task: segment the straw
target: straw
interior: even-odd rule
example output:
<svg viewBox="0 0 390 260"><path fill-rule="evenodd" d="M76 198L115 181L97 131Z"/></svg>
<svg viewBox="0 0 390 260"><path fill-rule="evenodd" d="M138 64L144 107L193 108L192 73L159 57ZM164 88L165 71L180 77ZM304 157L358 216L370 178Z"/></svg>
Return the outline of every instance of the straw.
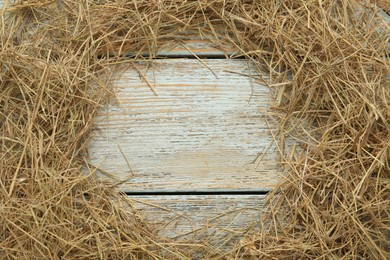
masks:
<svg viewBox="0 0 390 260"><path fill-rule="evenodd" d="M1 11L0 64L0 224L0 257L6 259L115 259L258 258L387 259L390 255L390 155L389 26L378 17L375 5L349 0L299 1L211 0L120 1L116 0L92 1L60 0L56 1L31 1L9 4ZM212 239L186 241L167 239L160 235L165 226L156 226L146 222L131 201L120 194L110 184L99 180L87 163L89 135L100 107L110 102L112 95L110 79L121 71L121 65L143 60L142 53L151 53L149 59L155 57L160 47L175 40L180 31L218 37L213 41L231 43L241 51L237 56L244 56L269 78L268 84L276 93L275 104L269 112L280 125L278 132L272 133L279 148L285 176L268 197L268 206L264 213L260 230L250 232L226 252L221 252L217 244L209 244ZM289 140L295 140L297 149L289 149Z"/></svg>

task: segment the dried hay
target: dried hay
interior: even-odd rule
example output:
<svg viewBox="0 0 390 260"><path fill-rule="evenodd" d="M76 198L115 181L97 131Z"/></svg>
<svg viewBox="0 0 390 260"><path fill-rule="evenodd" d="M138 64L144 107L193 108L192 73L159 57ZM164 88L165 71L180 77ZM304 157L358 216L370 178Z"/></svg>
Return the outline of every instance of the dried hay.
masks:
<svg viewBox="0 0 390 260"><path fill-rule="evenodd" d="M255 1L247 0L225 1L156 1L84 0L32 1L21 1L2 10L1 22L0 81L0 136L1 140L0 171L1 225L0 258L126 259L161 258L177 259L200 257L194 253L202 252L204 258L237 258L241 257L266 258L390 258L390 238L390 106L388 45L389 27L378 18L370 5L346 0L302 1ZM215 35L215 43L232 42L271 79L269 83L277 95L273 115L281 122L279 131L276 135L287 177L269 196L269 207L264 217L261 231L245 238L226 256L197 244L166 241L140 217L135 209L108 184L101 183L90 174L85 175L86 146L97 110L111 97L109 80L117 65L143 59L141 53L148 51L155 54L159 47L172 41L177 32L193 31L203 35ZM294 138L301 148L284 150L285 138ZM132 51L139 53L129 58L124 55Z"/></svg>

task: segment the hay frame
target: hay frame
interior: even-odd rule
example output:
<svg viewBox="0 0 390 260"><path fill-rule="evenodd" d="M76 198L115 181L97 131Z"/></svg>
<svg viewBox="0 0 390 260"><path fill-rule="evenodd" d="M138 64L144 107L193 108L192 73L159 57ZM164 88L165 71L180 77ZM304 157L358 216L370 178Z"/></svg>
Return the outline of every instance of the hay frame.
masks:
<svg viewBox="0 0 390 260"><path fill-rule="evenodd" d="M39 1L29 0L6 4L1 11L0 80L0 195L1 201L0 258L5 259L130 259L243 258L266 258L353 259L366 258L385 259L390 257L390 153L389 26L376 15L375 7L368 3L349 0L299 1L211 0L166 1L74 0ZM93 127L93 119L100 107L111 100L114 95L110 88L110 79L117 69L142 59L153 59L159 46L172 40L178 29L213 36L216 44L231 42L271 80L267 84L276 92L275 105L270 112L280 125L279 131L273 134L280 150L281 162L285 167L286 177L268 197L268 207L265 211L261 229L247 236L228 253L216 251L209 245L191 241L171 241L158 235L155 228L146 223L130 202L113 189L112 183L103 183L94 177L94 169L85 175L88 135ZM296 140L300 147L284 150L286 137ZM146 58L139 55L146 50L152 54ZM137 50L135 55L127 57L128 50Z"/></svg>

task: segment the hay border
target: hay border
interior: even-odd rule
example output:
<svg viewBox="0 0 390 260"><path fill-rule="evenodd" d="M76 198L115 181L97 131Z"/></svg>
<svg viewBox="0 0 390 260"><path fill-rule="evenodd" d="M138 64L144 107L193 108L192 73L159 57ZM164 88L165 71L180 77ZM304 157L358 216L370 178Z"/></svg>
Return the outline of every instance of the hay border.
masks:
<svg viewBox="0 0 390 260"><path fill-rule="evenodd" d="M61 258L189 258L201 250L209 257L238 257L244 255L267 258L355 258L362 257L385 258L389 256L389 152L390 134L388 77L389 73L388 51L389 27L379 21L369 6L351 1L271 1L263 3L248 0L232 1L187 1L181 4L176 1L134 1L125 6L119 1L23 1L2 10L1 35L1 84L0 108L2 151L0 162L2 206L0 251L4 257L31 258L38 257ZM108 97L110 72L104 69L109 65L120 64L125 47L131 46L141 51L145 48L155 49L164 31L174 24L215 34L214 22L223 20L232 35L223 35L238 45L249 59L261 61L269 71L272 82L286 84L277 90L279 98L275 115L281 117L281 130L278 137L282 148L286 136L292 135L303 143L303 153L295 152L283 158L283 163L289 167L287 179L276 188L269 198L268 224L248 242L238 246L229 256L210 251L207 245L174 243L157 236L138 215L135 209L130 215L117 203L121 198L105 186L82 174L83 154L93 118L102 102ZM314 126L303 138L297 134L297 120L304 118ZM118 56L110 59L110 52L119 47ZM290 69L294 80L288 83L286 76ZM97 56L105 55L106 59L97 60ZM92 81L98 87L90 89Z"/></svg>

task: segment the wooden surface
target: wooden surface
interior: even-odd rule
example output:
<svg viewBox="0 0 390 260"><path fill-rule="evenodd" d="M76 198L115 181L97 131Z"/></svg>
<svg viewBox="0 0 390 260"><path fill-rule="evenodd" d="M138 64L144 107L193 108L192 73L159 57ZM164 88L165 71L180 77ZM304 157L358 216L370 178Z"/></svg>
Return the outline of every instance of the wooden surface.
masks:
<svg viewBox="0 0 390 260"><path fill-rule="evenodd" d="M147 211L146 218L152 223L163 224L167 227L163 232L168 237L179 237L184 240L193 237L201 238L204 233L229 232L244 232L257 220L264 206L264 195L179 195L177 196L132 196L131 198L142 212ZM245 223L244 227L241 223Z"/></svg>
<svg viewBox="0 0 390 260"><path fill-rule="evenodd" d="M219 57L223 57L227 58L236 55L240 52L235 48L228 44L224 44L216 42L212 37L207 38L199 39L199 37L192 35L188 35L185 39L178 39L174 38L171 43L166 44L161 47L157 52L157 56L174 57L193 57L195 53L199 57L206 57L210 58Z"/></svg>
<svg viewBox="0 0 390 260"><path fill-rule="evenodd" d="M211 247L215 250L225 252L229 250L235 243L239 243L243 236L257 229L258 231L260 217L263 210L265 202L264 195L244 195L234 196L230 195L208 196L183 195L181 196L139 196L133 197L136 206L151 224L156 224L165 228L159 232L160 235L180 241L198 241Z"/></svg>
<svg viewBox="0 0 390 260"><path fill-rule="evenodd" d="M265 113L271 97L268 88L258 83L249 77L240 74L252 74L246 60L234 60L220 59L199 61L195 59L171 59L169 60L155 60L147 69L145 64L137 63L135 69L128 69L114 81L114 89L118 100L103 109L96 120L96 128L92 135L92 141L89 146L92 169L98 168L100 173L108 173L120 180L128 179L120 188L125 191L143 191L148 190L163 191L234 190L270 190L278 181L278 153L273 145L270 131L276 127L267 121Z"/></svg>
<svg viewBox="0 0 390 260"><path fill-rule="evenodd" d="M183 58L194 57L221 58L227 58L237 56L241 53L239 50L230 44L224 43L221 39L217 39L212 36L208 36L200 37L192 32L184 32L178 35L173 35L164 40L165 43L160 46L153 55L160 58L168 57L173 58L178 57ZM147 51L134 50L132 46L124 46L121 51L130 57L136 56L141 57L150 57L152 54ZM115 55L117 52L109 51L110 55Z"/></svg>

